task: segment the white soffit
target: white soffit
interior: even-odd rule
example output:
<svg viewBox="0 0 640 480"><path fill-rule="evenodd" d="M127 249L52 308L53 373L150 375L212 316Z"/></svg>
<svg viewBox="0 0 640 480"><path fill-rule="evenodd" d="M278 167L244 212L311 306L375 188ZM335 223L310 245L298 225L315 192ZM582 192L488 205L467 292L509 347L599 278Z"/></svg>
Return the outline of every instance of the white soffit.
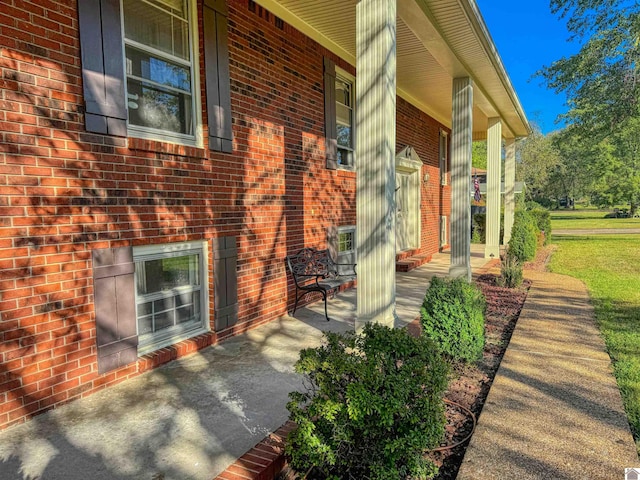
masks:
<svg viewBox="0 0 640 480"><path fill-rule="evenodd" d="M474 82L474 137L481 138L486 137L487 117L501 117L503 121L503 136L508 137L528 136L529 127L527 119L510 82L474 0L397 0L398 11L397 32L397 94L447 126L451 126L451 104L452 78L470 76ZM259 4L351 64L355 66L355 8L358 0L255 0Z"/></svg>
<svg viewBox="0 0 640 480"><path fill-rule="evenodd" d="M431 18L456 56L470 74L476 85L476 91L480 90L485 103L473 101L485 112L486 117L500 116L503 122L504 136L518 137L528 135L530 128L526 116L504 67L479 10L474 0L416 0L427 16Z"/></svg>

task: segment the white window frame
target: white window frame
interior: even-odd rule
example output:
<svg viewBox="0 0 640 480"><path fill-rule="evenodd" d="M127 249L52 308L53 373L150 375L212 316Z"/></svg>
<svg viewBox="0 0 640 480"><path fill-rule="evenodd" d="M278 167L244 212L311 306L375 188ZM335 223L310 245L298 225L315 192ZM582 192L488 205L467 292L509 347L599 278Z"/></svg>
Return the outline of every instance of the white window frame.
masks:
<svg viewBox="0 0 640 480"><path fill-rule="evenodd" d="M337 230L336 241L336 254L337 258L334 260L338 263L357 264L356 232L356 225L347 225L345 226L339 226ZM340 251L340 234L351 234L352 238L352 249L348 250ZM351 269L346 269L342 270L342 267L338 266L338 271L341 273L350 274L352 273Z"/></svg>
<svg viewBox="0 0 640 480"><path fill-rule="evenodd" d="M448 134L445 130L440 130L439 137L439 157L440 179L440 184L444 186L448 185L448 178L447 174L448 170Z"/></svg>
<svg viewBox="0 0 640 480"><path fill-rule="evenodd" d="M336 150L348 150L351 154L351 163L347 165L339 163L337 165L338 169L347 170L351 171L355 170L356 156L356 133L355 126L356 104L355 106L356 93L355 88L356 84L356 80L354 76L336 66L336 81L340 80L341 81L349 84L351 88L351 99L352 107L351 105L352 116L351 135L352 145L350 149L338 145ZM336 97L336 117L333 119L336 125L336 133L338 121L337 114L337 106L338 102Z"/></svg>
<svg viewBox="0 0 640 480"><path fill-rule="evenodd" d="M342 226L338 227L337 236L337 245L336 250L338 256L343 255L354 253L356 252L356 242L355 244L356 226L354 225L350 225L346 226ZM340 250L341 243L340 240L340 234L352 234L352 249L348 250Z"/></svg>
<svg viewBox="0 0 640 480"><path fill-rule="evenodd" d="M440 215L440 247L444 247L444 246L448 245L448 217L444 215Z"/></svg>
<svg viewBox="0 0 640 480"><path fill-rule="evenodd" d="M202 117L200 91L200 61L198 40L199 36L198 27L198 17L197 2L193 0L187 0L188 7L189 41L191 60L190 70L191 78L191 88L193 135L184 134L131 124L127 118L127 126L128 136L136 138L193 146L201 148L204 146ZM127 88L127 71L126 48L127 44L137 47L142 47L139 43L125 40L124 9L123 2L128 0L121 0L122 24L123 66L125 74L125 91L128 111L129 95ZM154 52L154 48L148 47L144 51ZM162 53L163 57L171 57L168 54Z"/></svg>
<svg viewBox="0 0 640 480"><path fill-rule="evenodd" d="M142 355L210 331L209 318L208 293L208 258L209 254L207 241L182 242L181 243L141 246L133 248L133 259L137 267L138 262L163 258L175 257L197 253L200 259L200 290L201 294L200 313L201 317L199 326L187 325L184 329L179 326L155 333L142 335L138 332L139 343L138 348L138 354ZM154 295L143 296L139 294L137 287L137 276L135 297L136 301L136 327L139 331L138 316L138 304L145 303L143 300L149 301L154 299Z"/></svg>

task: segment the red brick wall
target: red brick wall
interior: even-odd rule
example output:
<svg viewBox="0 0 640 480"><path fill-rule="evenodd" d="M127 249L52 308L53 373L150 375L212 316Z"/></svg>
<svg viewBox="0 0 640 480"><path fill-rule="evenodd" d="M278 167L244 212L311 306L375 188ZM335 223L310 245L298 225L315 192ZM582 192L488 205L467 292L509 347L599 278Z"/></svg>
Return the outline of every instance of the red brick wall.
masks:
<svg viewBox="0 0 640 480"><path fill-rule="evenodd" d="M277 26L275 17L257 6L250 12L246 0L230 0L229 37L234 143L234 154L214 154L205 149L85 133L76 5L75 0L7 1L0 13L0 248L0 428L25 421L29 416L101 389L172 359L282 315L293 302L293 287L285 272L284 256L306 245L324 246L329 225L355 225L355 173L326 170L324 161L323 62L324 49L286 24ZM204 335L143 357L136 363L100 376L97 371L91 249L206 239L230 235L238 236L239 325L226 331ZM437 251L438 180L437 123L405 102L398 101L398 142L415 146L432 178L423 192L423 251ZM354 74L353 68L332 55L338 66ZM208 315L213 326L213 300Z"/></svg>
<svg viewBox="0 0 640 480"><path fill-rule="evenodd" d="M241 248L246 253L239 260L240 275L239 296L250 316L271 319L284 312L283 298L289 298L291 307L294 291L292 279L287 286L284 257L307 245L326 246L327 228L333 225L355 224L355 173L325 169L324 143L323 55L330 54L310 39L285 23L278 29L275 16L256 5L253 13L244 1L232 1L229 6L234 10L230 18L230 45L235 145L238 154L244 157L241 162L234 160L230 166L243 189L225 220L234 223L241 238ZM337 65L353 73L353 68L331 54ZM264 62L267 56L275 62Z"/></svg>

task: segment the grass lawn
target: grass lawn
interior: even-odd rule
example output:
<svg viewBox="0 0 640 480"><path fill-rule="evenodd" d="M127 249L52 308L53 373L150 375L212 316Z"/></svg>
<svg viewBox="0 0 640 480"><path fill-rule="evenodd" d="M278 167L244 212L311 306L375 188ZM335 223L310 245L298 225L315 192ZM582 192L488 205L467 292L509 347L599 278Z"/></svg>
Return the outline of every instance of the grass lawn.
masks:
<svg viewBox="0 0 640 480"><path fill-rule="evenodd" d="M566 274L584 281L588 287L595 309L597 320L605 339L608 351L613 361L615 374L623 399L636 444L640 452L640 263L638 259L640 252L640 234L619 234L617 235L567 236L552 237L558 248L551 258L550 267L553 272Z"/></svg>
<svg viewBox="0 0 640 480"><path fill-rule="evenodd" d="M559 211L551 211L552 229L575 229L598 228L616 228L621 229L636 228L640 228L640 218L605 218L606 215L612 212L593 210L561 210Z"/></svg>

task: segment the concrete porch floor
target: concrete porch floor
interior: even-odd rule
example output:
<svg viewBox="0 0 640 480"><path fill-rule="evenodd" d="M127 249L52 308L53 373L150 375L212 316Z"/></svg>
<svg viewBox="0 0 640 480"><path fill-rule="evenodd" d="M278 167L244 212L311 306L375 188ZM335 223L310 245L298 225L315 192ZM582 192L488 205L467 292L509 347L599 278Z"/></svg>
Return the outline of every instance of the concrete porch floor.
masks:
<svg viewBox="0 0 640 480"><path fill-rule="evenodd" d="M287 316L130 380L36 417L26 423L0 432L0 480L30 479L103 480L127 479L180 480L211 480L268 434L282 425L289 416L285 406L290 392L301 387L301 378L292 370L300 349L319 345L323 330L344 331L354 328L356 289L352 289L339 294L329 302L330 322L326 322L321 301L300 309L294 318ZM436 254L431 262L407 273L397 273L397 311L400 324L406 325L416 318L430 278L434 275L447 275L449 266L449 254ZM485 265L482 246L473 245L472 266L474 271Z"/></svg>

